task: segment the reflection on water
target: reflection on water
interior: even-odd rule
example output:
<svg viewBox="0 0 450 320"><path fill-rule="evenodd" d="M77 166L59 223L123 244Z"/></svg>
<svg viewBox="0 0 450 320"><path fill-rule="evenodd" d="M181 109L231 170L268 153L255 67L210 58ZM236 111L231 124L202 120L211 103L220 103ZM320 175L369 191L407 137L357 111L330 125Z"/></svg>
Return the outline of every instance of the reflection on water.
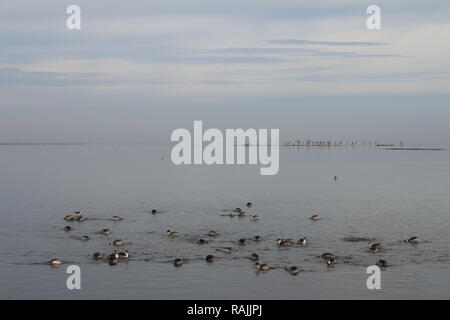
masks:
<svg viewBox="0 0 450 320"><path fill-rule="evenodd" d="M97 145L51 146L0 146L0 244L2 255L0 259L1 298L136 298L175 299L190 298L226 299L385 298L449 298L448 278L450 254L448 247L450 176L448 151L431 152L421 151L400 152L370 149L327 149L281 148L280 171L277 176L260 176L256 166L174 166L170 161L170 146L101 146ZM388 268L382 270L382 291L369 291L366 286L366 268L380 259L388 261ZM80 265L82 274L82 290L67 291L65 269L70 264ZM111 267L106 260L93 261L92 254L98 251L107 257L115 250L131 252L129 259ZM303 237L308 239L307 245L277 247L276 238L296 240ZM255 262L250 259L252 252L259 255L260 261L274 268L257 274ZM83 222L66 222L63 217L79 209L87 219ZM256 214L262 218L252 222L249 217L227 216L237 206L249 215ZM330 268L320 256L325 252L335 253L337 263ZM369 251L369 241L381 242L382 250L372 255ZM55 269L44 263L52 258L62 259L63 265ZM417 244L406 244L402 240L419 235L423 242ZM296 276L290 275L284 268L297 265L302 271ZM118 249L108 244L115 239L123 239L124 245ZM183 267L175 268L172 263L176 257L184 260ZM179 232L179 236L172 239L165 234L168 229ZM215 262L206 263L205 256L214 254ZM321 216L319 222L309 219L314 213ZM99 232L106 227L112 231L108 236ZM117 222L110 220L116 215L125 219ZM207 236L212 229L218 233L216 237ZM242 237L247 240L245 245L237 244ZM68 224L74 231L63 231ZM88 234L89 242L79 239ZM231 254L224 251L225 247L232 248ZM245 204L250 201L254 204L249 209ZM258 234L261 241L253 241ZM207 243L197 244L203 238Z"/></svg>

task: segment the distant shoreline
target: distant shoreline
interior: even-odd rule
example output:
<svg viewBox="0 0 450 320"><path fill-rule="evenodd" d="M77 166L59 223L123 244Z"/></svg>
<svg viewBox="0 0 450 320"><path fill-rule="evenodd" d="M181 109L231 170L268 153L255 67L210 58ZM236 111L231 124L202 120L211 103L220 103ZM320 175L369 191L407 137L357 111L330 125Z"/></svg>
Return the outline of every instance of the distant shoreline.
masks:
<svg viewBox="0 0 450 320"><path fill-rule="evenodd" d="M403 151L439 151L446 150L448 149L438 148L423 148L417 147L407 148L403 148L397 147L399 148L386 148L385 150Z"/></svg>

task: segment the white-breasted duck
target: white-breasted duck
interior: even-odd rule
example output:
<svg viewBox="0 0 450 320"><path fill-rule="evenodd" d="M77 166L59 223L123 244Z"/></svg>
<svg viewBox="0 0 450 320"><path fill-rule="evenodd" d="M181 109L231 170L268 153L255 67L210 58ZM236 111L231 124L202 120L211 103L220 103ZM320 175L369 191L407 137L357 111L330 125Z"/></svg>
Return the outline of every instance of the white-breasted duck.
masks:
<svg viewBox="0 0 450 320"><path fill-rule="evenodd" d="M62 264L62 261L59 259L54 258L47 262L48 264L54 267L58 266Z"/></svg>
<svg viewBox="0 0 450 320"><path fill-rule="evenodd" d="M369 242L369 249L371 253L375 253L379 251L382 247L380 243L377 243Z"/></svg>
<svg viewBox="0 0 450 320"><path fill-rule="evenodd" d="M419 237L413 236L415 237L412 237L403 241L406 243L417 243L421 242L421 239Z"/></svg>
<svg viewBox="0 0 450 320"><path fill-rule="evenodd" d="M173 231L167 230L166 232L168 237L175 238L173 237L178 237L179 235L179 233L175 231Z"/></svg>
<svg viewBox="0 0 450 320"><path fill-rule="evenodd" d="M121 246L123 245L123 241L119 239L118 239L116 240L115 240L109 243L109 245L116 246Z"/></svg>
<svg viewBox="0 0 450 320"><path fill-rule="evenodd" d="M177 259L174 259L173 264L175 267L180 267L184 264L183 263L182 259L178 258L175 258Z"/></svg>
<svg viewBox="0 0 450 320"><path fill-rule="evenodd" d="M232 252L232 248L230 247L224 247L222 251L227 254L231 254Z"/></svg>
<svg viewBox="0 0 450 320"><path fill-rule="evenodd" d="M271 269L271 267L269 265L265 264L261 264L258 262L256 262L255 265L257 266L257 270L260 271L267 271Z"/></svg>
<svg viewBox="0 0 450 320"><path fill-rule="evenodd" d="M118 255L119 258L125 259L129 258L129 254L128 250L123 251L125 252L119 252Z"/></svg>
<svg viewBox="0 0 450 320"><path fill-rule="evenodd" d="M336 263L336 262L335 258L331 258L327 260L327 266L330 266Z"/></svg>
<svg viewBox="0 0 450 320"><path fill-rule="evenodd" d="M98 260L103 258L103 255L99 252L95 252L92 256L94 260Z"/></svg>
<svg viewBox="0 0 450 320"><path fill-rule="evenodd" d="M290 267L286 267L285 270L287 271L292 275L298 275L296 274L300 273L300 269L296 266L292 266Z"/></svg>

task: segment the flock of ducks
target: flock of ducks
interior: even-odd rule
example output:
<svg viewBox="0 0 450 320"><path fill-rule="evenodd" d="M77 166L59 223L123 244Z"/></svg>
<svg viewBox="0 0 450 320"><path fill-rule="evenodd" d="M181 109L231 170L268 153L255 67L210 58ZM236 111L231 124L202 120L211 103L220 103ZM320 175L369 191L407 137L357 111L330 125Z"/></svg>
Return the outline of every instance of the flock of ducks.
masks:
<svg viewBox="0 0 450 320"><path fill-rule="evenodd" d="M297 245L305 246L309 243L305 236L296 241L292 239L277 239L276 243L278 247L287 247ZM115 265L121 260L125 260L129 258L129 254L128 250L121 252L114 251L110 255L106 257L106 261L111 265ZM255 263L256 271L263 272L275 269L266 264L258 262L260 259L258 253L252 253L249 259ZM243 217L248 216L251 221L257 221L261 218L257 215L247 215L241 208L236 208L229 214L221 215L232 217L236 216ZM326 263L329 268L336 263L336 257L333 253L326 252L320 256ZM86 220L80 211L76 211L71 215L65 216L64 220L71 222L74 221L82 222ZM369 241L369 253L378 253L382 248L381 244ZM301 270L296 266L285 267L285 270L292 275L297 275ZM52 259L46 263L57 268L62 263L61 259ZM123 240L117 239L108 243L110 246L119 247L124 245ZM180 236L179 232L168 230L166 232L168 238L175 238ZM105 257L99 252L92 253L92 259L97 260L105 260ZM406 243L411 243L416 244L422 241L415 236L403 241ZM181 267L183 264L183 259L177 258L173 260L174 267ZM230 247L225 247L217 250L227 254L231 254L233 249ZM386 268L389 264L384 260L380 260L376 263L379 267ZM205 259L206 263L212 263L216 258L212 255L207 255ZM238 245L242 246L246 245L247 240L243 238L237 241ZM207 235L210 237L215 237L220 234L215 231L209 231ZM98 232L105 235L110 235L110 230L106 228ZM314 221L318 221L322 218L318 215L314 215L309 218ZM197 244L203 245L209 242L204 239L198 239ZM118 216L113 216L111 220L116 221L120 221L124 219ZM85 235L79 239L85 241L90 240L89 236ZM261 241L261 237L257 235L252 240L256 242ZM65 226L64 230L68 232L74 229L70 226ZM149 213L154 214L159 213L155 208ZM249 208L254 205L250 202L245 205Z"/></svg>

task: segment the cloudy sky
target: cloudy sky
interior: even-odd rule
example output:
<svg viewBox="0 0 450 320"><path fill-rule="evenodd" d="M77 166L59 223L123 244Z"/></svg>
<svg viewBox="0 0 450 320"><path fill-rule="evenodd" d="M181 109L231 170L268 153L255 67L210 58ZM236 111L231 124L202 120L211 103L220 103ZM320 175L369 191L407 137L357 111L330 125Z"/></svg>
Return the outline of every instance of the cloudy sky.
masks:
<svg viewBox="0 0 450 320"><path fill-rule="evenodd" d="M42 0L3 0L0 4L0 142L167 142L173 129L180 127L192 127L193 120L203 120L205 127L232 128L240 127L280 128L281 139L305 139L374 140L392 142L403 140L410 144L450 145L450 1L395 0L377 1L354 0L328 1L279 0L173 0L155 1L78 0L66 1ZM382 30L371 31L366 28L366 9L371 3L381 6ZM72 4L80 5L82 12L82 30L66 29L66 8Z"/></svg>

